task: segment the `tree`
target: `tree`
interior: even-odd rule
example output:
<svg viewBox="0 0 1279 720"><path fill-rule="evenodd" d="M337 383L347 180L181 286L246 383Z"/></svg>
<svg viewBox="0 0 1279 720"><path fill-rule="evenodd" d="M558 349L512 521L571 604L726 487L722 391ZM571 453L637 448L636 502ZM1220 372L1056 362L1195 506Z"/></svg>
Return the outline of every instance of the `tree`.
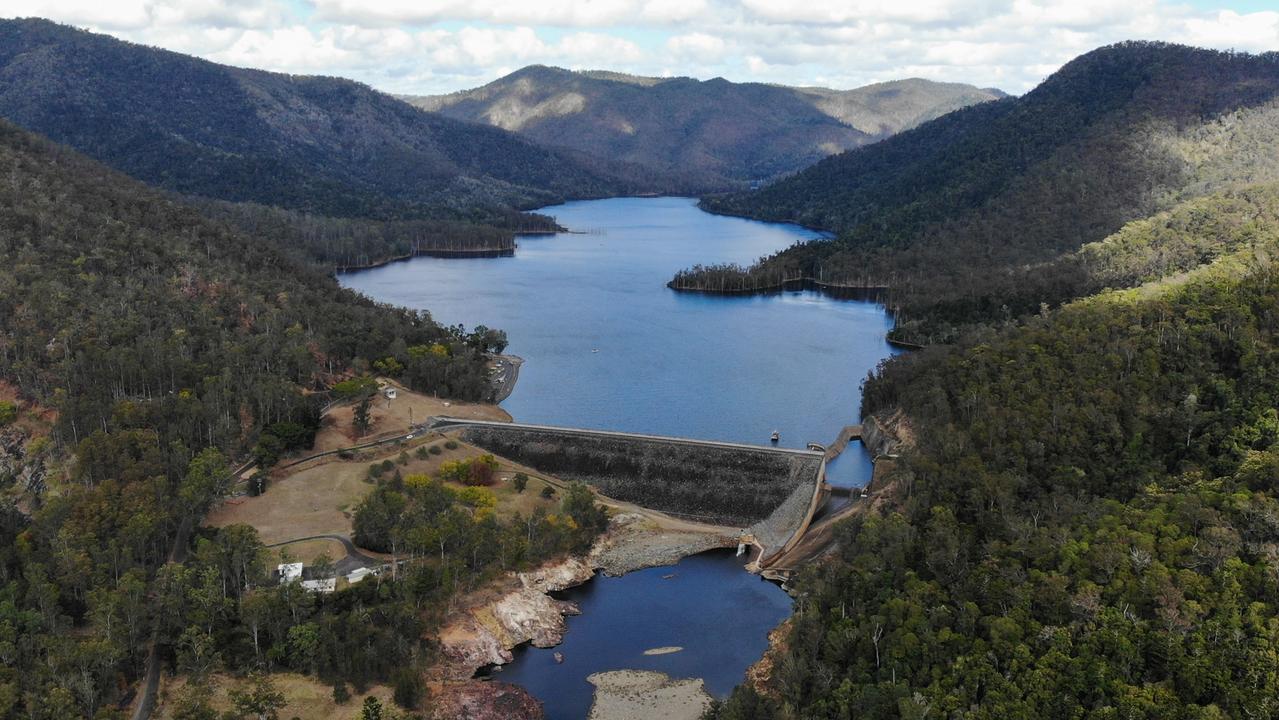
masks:
<svg viewBox="0 0 1279 720"><path fill-rule="evenodd" d="M530 477L525 473L521 472L517 472L513 478L513 486L517 493L522 493L526 488Z"/></svg>
<svg viewBox="0 0 1279 720"><path fill-rule="evenodd" d="M249 718L253 720L278 720L278 711L286 705L285 696L276 689L268 675L261 673L253 673L247 680L247 689L236 688L230 691L229 696L235 717L240 719Z"/></svg>
<svg viewBox="0 0 1279 720"><path fill-rule="evenodd" d="M357 436L361 437L368 432L371 422L370 415L371 395L364 395L356 407L353 416L353 426L356 431Z"/></svg>
<svg viewBox="0 0 1279 720"><path fill-rule="evenodd" d="M423 699L424 691L423 681L420 673L412 668L403 668L396 672L394 680L393 698L396 704L408 710L418 709Z"/></svg>
<svg viewBox="0 0 1279 720"><path fill-rule="evenodd" d="M18 413L16 404L8 401L0 401L0 427L4 426L16 421Z"/></svg>
<svg viewBox="0 0 1279 720"><path fill-rule="evenodd" d="M201 516L206 512L214 500L223 495L230 480L230 470L223 454L215 448L210 447L203 450L191 460L178 492L178 500L183 511L189 517Z"/></svg>
<svg viewBox="0 0 1279 720"><path fill-rule="evenodd" d="M384 720L384 714L381 701L375 696L370 695L364 699L359 720Z"/></svg>
<svg viewBox="0 0 1279 720"><path fill-rule="evenodd" d="M595 496L584 483L574 482L569 487L562 501L561 506L564 513L571 517L588 543L598 533L607 528L608 522L608 513L602 506L595 503Z"/></svg>
<svg viewBox="0 0 1279 720"><path fill-rule="evenodd" d="M207 679L193 678L188 678L182 689L176 695L171 712L172 720L217 720L218 714L211 705L212 695L212 688Z"/></svg>
<svg viewBox="0 0 1279 720"><path fill-rule="evenodd" d="M179 669L188 674L193 682L204 682L221 662L221 657L216 648L216 641L214 637L197 626L190 626L183 632L178 641L177 652Z"/></svg>
<svg viewBox="0 0 1279 720"><path fill-rule="evenodd" d="M287 635L287 641L289 660L294 667L305 672L315 673L318 667L319 655L322 643L321 630L315 623L302 623L289 628Z"/></svg>

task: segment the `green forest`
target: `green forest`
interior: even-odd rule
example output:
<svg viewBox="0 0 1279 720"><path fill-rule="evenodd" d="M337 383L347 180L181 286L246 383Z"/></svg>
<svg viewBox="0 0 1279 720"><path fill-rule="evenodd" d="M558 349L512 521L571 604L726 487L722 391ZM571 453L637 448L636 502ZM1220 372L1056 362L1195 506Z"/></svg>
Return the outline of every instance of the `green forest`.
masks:
<svg viewBox="0 0 1279 720"><path fill-rule="evenodd" d="M999 327L970 332L958 342L886 361L865 383L865 412L905 410L917 439L889 477L895 502L886 512L865 514L844 527L837 555L798 577L796 614L771 682L762 693L743 687L713 713L718 718L1272 718L1279 714L1279 389L1279 273L1271 260L1279 250L1279 195L1269 186L1190 203L1179 211L1131 224L1099 246L1084 249L1098 278L1159 279L1132 290L1109 291Z"/></svg>
<svg viewBox="0 0 1279 720"><path fill-rule="evenodd" d="M561 518L550 514L499 525L478 493L453 494L432 480L389 478L373 498L410 498L414 533L404 535L399 553L412 561L399 574L321 598L269 578L266 553L253 528L194 529L209 508L226 493L234 465L267 436L307 444L330 386L380 363L414 389L462 399L487 398L486 354L506 344L502 332L438 326L427 314L381 306L343 289L310 262L262 237L249 237L139 183L7 123L0 123L0 249L7 261L0 271L0 377L25 400L0 406L4 447L23 472L0 474L7 492L0 517L0 718L121 718L153 647L166 667L192 678L176 703L175 718L213 718L206 681L213 672L292 670L317 676L345 693L379 681L395 685L397 702L410 710L425 702L418 669L435 650L420 639L445 598L496 573L587 543L599 527L599 512L584 489L566 493ZM230 717L256 717L277 697L263 678L255 691L238 699Z"/></svg>

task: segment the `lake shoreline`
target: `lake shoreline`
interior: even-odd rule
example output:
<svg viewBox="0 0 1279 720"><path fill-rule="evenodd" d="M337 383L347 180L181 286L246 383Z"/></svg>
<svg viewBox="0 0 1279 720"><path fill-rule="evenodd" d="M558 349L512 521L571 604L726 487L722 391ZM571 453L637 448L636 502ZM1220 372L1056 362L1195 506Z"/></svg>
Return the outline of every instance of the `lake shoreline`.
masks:
<svg viewBox="0 0 1279 720"><path fill-rule="evenodd" d="M754 288L730 289L712 289L679 285L673 280L667 283L668 288L677 292L727 297L776 295L781 293L808 290L820 292L834 298L852 300L876 302L882 305L887 293L892 289L888 286L880 285L861 285L830 283L811 277L801 277Z"/></svg>
<svg viewBox="0 0 1279 720"><path fill-rule="evenodd" d="M510 247L491 247L471 249L454 249L418 250L400 255L387 257L361 264L337 265L333 267L332 272L334 276L345 273L374 269L420 257L457 258L484 258L507 257L514 255L516 248L512 238L512 243Z"/></svg>

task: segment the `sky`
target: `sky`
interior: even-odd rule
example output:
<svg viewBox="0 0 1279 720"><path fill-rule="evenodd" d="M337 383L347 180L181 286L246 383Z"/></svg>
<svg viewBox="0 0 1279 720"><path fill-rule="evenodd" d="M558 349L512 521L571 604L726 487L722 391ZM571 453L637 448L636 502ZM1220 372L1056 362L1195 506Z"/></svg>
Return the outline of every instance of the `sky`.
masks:
<svg viewBox="0 0 1279 720"><path fill-rule="evenodd" d="M970 83L1018 94L1027 91L1073 57L1100 46L1127 39L1158 40L1253 52L1279 50L1279 0L749 0L2 0L0 14L11 17L36 16L228 64L299 74L322 74L353 78L389 93L438 94L475 87L535 62L575 69L602 69L656 76L724 77L730 80L848 88L905 77Z"/></svg>

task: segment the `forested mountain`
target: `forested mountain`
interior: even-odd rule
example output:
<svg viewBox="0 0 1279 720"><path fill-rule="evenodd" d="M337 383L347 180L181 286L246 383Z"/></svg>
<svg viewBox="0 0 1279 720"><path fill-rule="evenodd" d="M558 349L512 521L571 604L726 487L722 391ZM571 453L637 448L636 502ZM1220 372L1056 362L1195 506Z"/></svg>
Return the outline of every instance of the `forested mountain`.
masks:
<svg viewBox="0 0 1279 720"><path fill-rule="evenodd" d="M288 670L313 674L342 687L395 680L397 702L412 708L422 698L419 665L432 657L423 638L449 596L506 569L589 543L602 519L587 490L565 492L560 525L543 513L505 525L483 510L487 491L459 493L423 476L385 478L375 516L389 532L439 530L401 541L400 556L432 558L401 570L402 581L368 582L326 599L269 578L266 550L251 527L198 528L205 511L228 490L232 466L262 437L313 437L327 385L376 361L395 366L401 381L426 392L475 400L491 392L484 361L489 335L438 326L428 315L374 304L282 250L265 229L249 237L73 151L0 120L0 400L0 718L121 718L153 647L159 662L187 677L185 689L168 701L172 718L219 718L209 705L211 673ZM260 717L273 698L269 680L260 679L227 717Z"/></svg>
<svg viewBox="0 0 1279 720"><path fill-rule="evenodd" d="M831 154L873 142L960 107L1002 97L1002 92L953 83L939 83L916 79L883 83L847 91L710 80L641 77L605 72L576 72L545 66L529 66L477 89L441 96L405 97L412 104L456 118L489 124L517 132L546 145L572 148L596 156L617 158L664 171L681 173L713 188L782 175L801 169Z"/></svg>
<svg viewBox="0 0 1279 720"><path fill-rule="evenodd" d="M295 76L226 66L33 19L0 21L0 116L68 145L152 185L185 194L270 205L327 216L487 220L512 208L529 208L571 197L589 197L662 188L647 170L648 179L627 179L628 169L618 164L546 149L505 130L462 122L419 110L358 83L338 78Z"/></svg>
<svg viewBox="0 0 1279 720"><path fill-rule="evenodd" d="M1101 259L1103 277L1152 281L1134 290L1105 292L1002 328L970 334L959 342L892 359L866 382L867 412L905 411L915 440L886 479L887 504L845 526L837 556L794 582L802 601L764 694L743 687L718 711L720 720L776 718L1267 718L1279 713L1279 389L1279 270L1279 184L1185 202L1160 217L1136 222L1088 251Z"/></svg>
<svg viewBox="0 0 1279 720"><path fill-rule="evenodd" d="M405 347L451 341L454 334L415 312L378 306L279 251L270 235L241 236L140 184L4 124L3 236L0 240L6 262L0 273L0 329L4 334L2 373L25 393L59 410L58 438L70 444L113 424L121 402L137 401L147 417L167 418L166 428L191 448L208 444L238 452L261 424L298 419L304 403L298 389L347 369L360 358L370 360L398 352L407 358ZM437 375L442 393L479 398L488 389L480 358L460 352Z"/></svg>
<svg viewBox="0 0 1279 720"><path fill-rule="evenodd" d="M896 337L927 343L953 339L962 326L1036 312L1041 303L1081 296L1087 292L1063 257L1118 230L1125 222L1145 217L1185 199L1279 176L1279 156L1272 149L1279 136L1279 56L1226 53L1158 43L1126 43L1097 50L1069 63L1027 95L963 109L876 144L824 160L808 170L758 191L711 198L703 203L710 210L775 220L790 220L837 232L837 238L790 249L749 268L705 268L678 276L674 285L694 289L737 291L773 287L787 278L808 277L834 284L887 286L899 320Z"/></svg>

